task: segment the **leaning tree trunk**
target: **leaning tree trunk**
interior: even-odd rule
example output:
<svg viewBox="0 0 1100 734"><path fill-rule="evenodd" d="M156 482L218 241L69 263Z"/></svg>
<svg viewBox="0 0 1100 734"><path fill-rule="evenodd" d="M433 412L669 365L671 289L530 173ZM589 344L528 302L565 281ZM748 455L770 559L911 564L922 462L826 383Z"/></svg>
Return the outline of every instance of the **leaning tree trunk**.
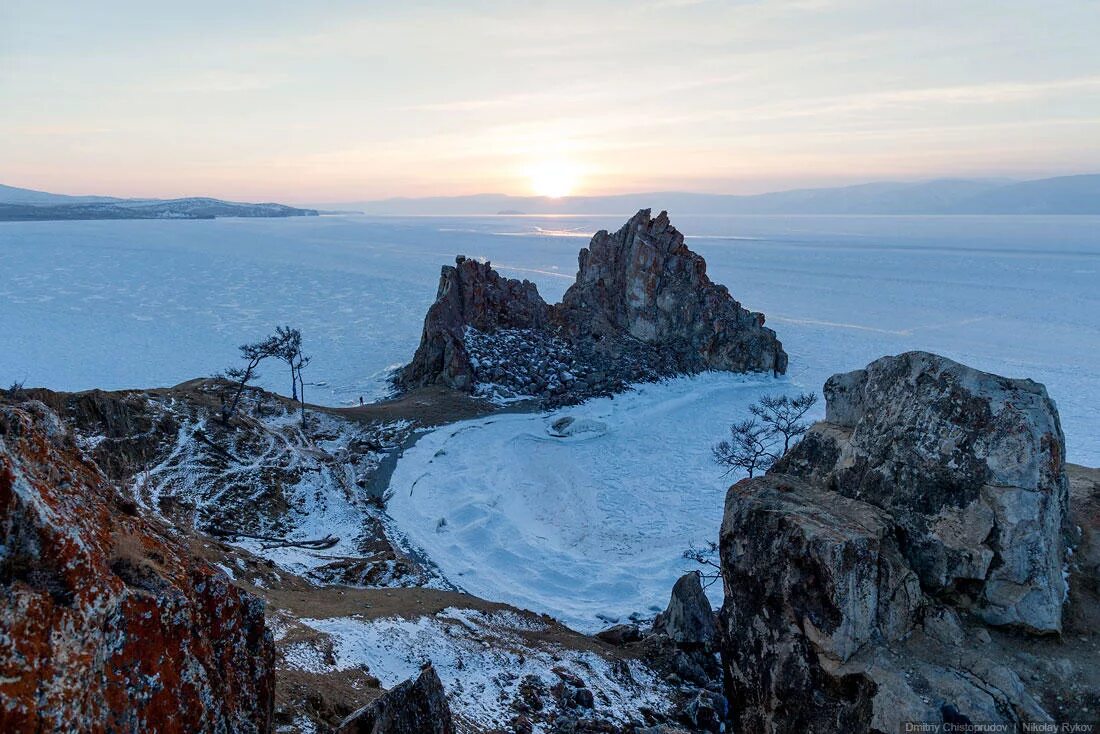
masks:
<svg viewBox="0 0 1100 734"><path fill-rule="evenodd" d="M299 370L298 375L298 381L300 384L299 390L301 413L301 425L304 430L306 427L306 418L304 396L304 381Z"/></svg>

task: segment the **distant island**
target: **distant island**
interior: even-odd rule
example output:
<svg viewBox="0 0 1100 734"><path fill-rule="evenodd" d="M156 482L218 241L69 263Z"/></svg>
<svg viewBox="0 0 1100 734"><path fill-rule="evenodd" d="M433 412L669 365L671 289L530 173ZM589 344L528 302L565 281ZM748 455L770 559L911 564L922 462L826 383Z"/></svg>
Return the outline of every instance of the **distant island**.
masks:
<svg viewBox="0 0 1100 734"><path fill-rule="evenodd" d="M69 196L0 185L0 221L108 220L131 219L212 219L222 217L247 217L258 218L318 216L318 210L292 207L276 203L239 203L204 197L193 197L173 199L129 199L89 196Z"/></svg>
<svg viewBox="0 0 1100 734"><path fill-rule="evenodd" d="M681 215L954 215L1100 215L1100 173L1020 181L977 179L942 179L920 182L877 182L844 187L801 189L754 195L734 195L681 192L654 192L601 196L527 197L498 194L419 198L392 198L384 200L328 203L319 206L336 209L354 208L370 215L513 215L521 212L530 215L560 214L615 215L644 208L666 209Z"/></svg>

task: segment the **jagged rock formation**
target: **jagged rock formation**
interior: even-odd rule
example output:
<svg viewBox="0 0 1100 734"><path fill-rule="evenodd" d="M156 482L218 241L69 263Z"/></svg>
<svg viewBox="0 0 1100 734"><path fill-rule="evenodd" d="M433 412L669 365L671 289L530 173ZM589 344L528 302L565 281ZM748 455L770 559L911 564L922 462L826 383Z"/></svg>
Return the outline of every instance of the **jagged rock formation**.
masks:
<svg viewBox="0 0 1100 734"><path fill-rule="evenodd" d="M408 680L398 685L367 705L348 716L337 730L337 734L453 734L454 725L442 682L433 667L428 665L415 680Z"/></svg>
<svg viewBox="0 0 1100 734"><path fill-rule="evenodd" d="M40 402L28 401L18 405L0 405L0 729L6 731L66 730L136 732L232 731L263 732L270 728L274 685L272 639L265 627L263 603L232 585L221 572L190 555L187 548L160 525L137 517L133 502L120 496L99 468L87 459L56 415Z"/></svg>
<svg viewBox="0 0 1100 734"><path fill-rule="evenodd" d="M651 219L648 209L635 214L617 233L598 232L579 256L579 270L576 281L567 291L555 314L571 337L593 343L596 349L612 357L618 356L618 343L623 337L647 344L669 355L678 371L726 370L736 372L785 372L787 359L773 331L763 328L764 314L749 312L730 296L728 289L709 280L704 259L686 247L683 235L670 224L666 211Z"/></svg>
<svg viewBox="0 0 1100 734"><path fill-rule="evenodd" d="M735 730L745 732L899 731L904 722L1050 722L1044 697L1028 686L1042 677L1035 671L1022 678L1022 637L997 631L1000 626L1037 634L1062 630L1064 521L1067 511L1067 482L1057 410L1040 384L982 373L933 354L915 352L878 360L863 370L835 376L826 383L827 416L765 476L737 483L728 492L719 548L727 595L720 616L720 646ZM1067 660L1059 685L1070 686L1074 668Z"/></svg>
<svg viewBox="0 0 1100 734"><path fill-rule="evenodd" d="M730 295L727 289L708 280L703 259L689 249L664 212L655 218L643 209L614 234L600 231L580 253L577 279L557 306L547 306L531 282L502 278L486 263L478 263L459 256L454 267L444 266L436 299L426 317L421 342L412 362L397 375L397 383L407 389L435 383L466 391L493 384L508 396L536 396L561 404L624 389L627 383L711 369L741 372L786 372L787 358L773 331L763 326L763 314L746 311Z"/></svg>
<svg viewBox="0 0 1100 734"><path fill-rule="evenodd" d="M549 322L549 308L539 295L534 283L503 278L487 264L459 256L455 266L443 266L435 303L430 307L426 317L421 341L413 360L402 372L401 381L406 386L440 383L459 390L472 391L476 379L475 370L465 345L467 328L488 334L501 329L545 329Z"/></svg>

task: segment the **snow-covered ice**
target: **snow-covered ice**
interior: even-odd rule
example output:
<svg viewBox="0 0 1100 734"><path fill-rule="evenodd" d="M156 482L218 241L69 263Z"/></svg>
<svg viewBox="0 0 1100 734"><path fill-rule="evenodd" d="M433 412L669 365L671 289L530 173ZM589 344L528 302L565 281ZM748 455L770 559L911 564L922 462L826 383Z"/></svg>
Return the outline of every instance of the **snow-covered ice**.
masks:
<svg viewBox="0 0 1100 734"><path fill-rule="evenodd" d="M314 359L307 372L309 400L327 404L349 404L385 393L387 370L410 359L419 339L423 316L435 293L440 267L459 253L490 259L505 275L532 279L548 301L558 300L576 273L576 253L595 229L617 229L633 212L611 217L318 217L271 220L34 222L0 224L0 384L18 381L64 390L168 385L220 370L235 359L236 344L263 336L284 322L301 328ZM1044 382L1059 405L1071 461L1100 466L1100 230L1100 216L926 217L792 216L681 217L673 210L671 218L708 262L708 273L750 309L764 311L791 356L791 377L816 390L831 373L859 368L876 357L917 348L932 350L987 371ZM262 371L264 387L287 392L283 371L274 366Z"/></svg>
<svg viewBox="0 0 1100 734"><path fill-rule="evenodd" d="M717 538L725 492L732 480L711 461L710 444L722 438L730 422L762 395L792 390L788 381L714 373L639 386L634 392L544 414L504 414L445 426L422 437L402 456L392 478L387 509L409 544L430 558L449 581L472 594L548 614L583 632L607 627L607 620L626 620L633 613L649 617L666 606L675 579L695 566L681 556L691 545L701 546ZM593 429L555 437L552 424L566 415ZM712 600L720 602L721 588L711 587Z"/></svg>

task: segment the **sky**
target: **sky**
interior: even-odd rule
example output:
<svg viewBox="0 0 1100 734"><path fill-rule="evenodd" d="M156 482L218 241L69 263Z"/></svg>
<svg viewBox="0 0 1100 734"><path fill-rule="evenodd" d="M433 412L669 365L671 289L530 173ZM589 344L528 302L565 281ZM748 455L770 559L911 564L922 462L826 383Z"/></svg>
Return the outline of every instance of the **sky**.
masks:
<svg viewBox="0 0 1100 734"><path fill-rule="evenodd" d="M748 193L798 187L943 177L1035 178L1100 170L1100 0L989 0L898 2L891 0L636 0L632 2L316 2L257 0L163 2L0 0L0 183L65 193L134 196L202 195L293 203L348 202L379 198L495 192L519 195L601 194L665 190Z"/></svg>

